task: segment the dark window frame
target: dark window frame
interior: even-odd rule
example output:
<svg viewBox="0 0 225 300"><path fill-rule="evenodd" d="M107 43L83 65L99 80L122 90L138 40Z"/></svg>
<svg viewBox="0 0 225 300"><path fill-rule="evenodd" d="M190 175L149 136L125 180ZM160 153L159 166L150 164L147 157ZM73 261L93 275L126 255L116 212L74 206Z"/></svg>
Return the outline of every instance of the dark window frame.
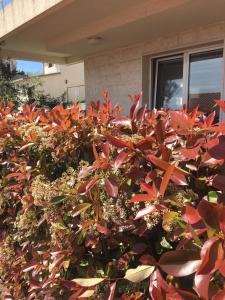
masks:
<svg viewBox="0 0 225 300"><path fill-rule="evenodd" d="M184 83L183 98L183 104L188 104L189 90L190 63L190 59L191 55L199 54L203 53L204 54L213 51L221 51L223 60L222 73L221 94L221 98L225 97L224 96L224 78L225 72L224 68L225 62L224 56L225 58L224 48L222 44L212 45L213 46L195 48L195 49L179 51L175 52L176 51L166 54L161 54L150 57L150 77L149 81L150 83L149 100L151 108L156 108L156 101L157 79L157 63L160 61L173 59L177 57L183 57L183 79ZM220 119L225 119L225 114L220 110Z"/></svg>

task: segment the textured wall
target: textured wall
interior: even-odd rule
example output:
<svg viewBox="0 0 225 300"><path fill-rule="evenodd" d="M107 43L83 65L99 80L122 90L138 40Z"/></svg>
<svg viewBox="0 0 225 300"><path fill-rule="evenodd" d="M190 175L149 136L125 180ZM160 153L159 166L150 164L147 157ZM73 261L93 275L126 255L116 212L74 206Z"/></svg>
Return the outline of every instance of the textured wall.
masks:
<svg viewBox="0 0 225 300"><path fill-rule="evenodd" d="M142 49L140 45L138 47L116 50L112 52L104 54L100 56L91 58L85 61L85 74L86 92L86 96L88 100L92 99L97 98L106 90L110 92L110 95L114 102L122 102L125 109L129 106L129 100L127 96L128 93L134 93L141 90L142 80L141 82L142 62Z"/></svg>
<svg viewBox="0 0 225 300"><path fill-rule="evenodd" d="M197 28L191 30L157 38L151 41L121 49L117 49L97 56L86 59L84 65L85 71L86 97L88 101L99 98L102 92L106 90L110 92L111 97L115 103L119 101L127 112L130 102L127 96L128 93L135 93L142 90L142 82L146 89L146 80L142 80L142 76L148 77L149 73L149 68L143 68L143 64L146 64L148 60L144 59L148 56L151 57L151 56L179 49L188 49L193 47L220 41L222 45L225 37L225 22Z"/></svg>

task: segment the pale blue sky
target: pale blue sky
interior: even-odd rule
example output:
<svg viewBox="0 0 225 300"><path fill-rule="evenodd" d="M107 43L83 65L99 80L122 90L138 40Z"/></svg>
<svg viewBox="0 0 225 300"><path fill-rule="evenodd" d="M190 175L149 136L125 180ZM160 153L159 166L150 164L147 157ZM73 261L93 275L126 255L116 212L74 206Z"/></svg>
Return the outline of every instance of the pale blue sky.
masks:
<svg viewBox="0 0 225 300"><path fill-rule="evenodd" d="M24 71L26 73L39 74L43 73L43 64L39 62L26 61L22 60L17 60L17 70L20 71Z"/></svg>
<svg viewBox="0 0 225 300"><path fill-rule="evenodd" d="M11 0L0 0L0 9L5 7L6 6L11 2L13 1Z"/></svg>

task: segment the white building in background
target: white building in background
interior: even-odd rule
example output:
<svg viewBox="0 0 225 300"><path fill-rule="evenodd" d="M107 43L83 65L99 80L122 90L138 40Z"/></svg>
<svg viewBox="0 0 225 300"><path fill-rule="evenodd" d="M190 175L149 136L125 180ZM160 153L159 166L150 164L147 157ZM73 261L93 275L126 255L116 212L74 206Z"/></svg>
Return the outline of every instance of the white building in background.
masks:
<svg viewBox="0 0 225 300"><path fill-rule="evenodd" d="M69 101L85 100L84 68L83 62L75 64L65 65L61 65L49 63L43 63L43 75L38 76L40 77L42 84L42 89L45 94L48 94L53 97L59 97L65 95L66 99Z"/></svg>

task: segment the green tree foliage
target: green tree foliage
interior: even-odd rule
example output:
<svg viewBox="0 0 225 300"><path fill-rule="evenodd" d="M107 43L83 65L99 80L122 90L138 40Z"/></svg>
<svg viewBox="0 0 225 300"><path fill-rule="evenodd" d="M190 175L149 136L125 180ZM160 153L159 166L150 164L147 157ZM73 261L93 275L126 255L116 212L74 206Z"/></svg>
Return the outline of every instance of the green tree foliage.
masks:
<svg viewBox="0 0 225 300"><path fill-rule="evenodd" d="M53 98L49 95L45 94L41 88L42 84L38 76L34 77L30 77L24 74L24 72L20 72L15 69L10 69L10 64L4 61L5 60L0 60L0 98L6 105L10 101L20 107L26 104L33 104L38 107L48 108L52 108L61 103L66 103L65 95L58 97ZM16 78L20 77L21 74L21 79L15 80Z"/></svg>
<svg viewBox="0 0 225 300"><path fill-rule="evenodd" d="M0 60L0 99L2 99L5 101L11 100L14 101L18 99L17 94L18 96L18 91L14 82L13 79L17 72L15 71L17 70L11 70L10 65L2 60Z"/></svg>

